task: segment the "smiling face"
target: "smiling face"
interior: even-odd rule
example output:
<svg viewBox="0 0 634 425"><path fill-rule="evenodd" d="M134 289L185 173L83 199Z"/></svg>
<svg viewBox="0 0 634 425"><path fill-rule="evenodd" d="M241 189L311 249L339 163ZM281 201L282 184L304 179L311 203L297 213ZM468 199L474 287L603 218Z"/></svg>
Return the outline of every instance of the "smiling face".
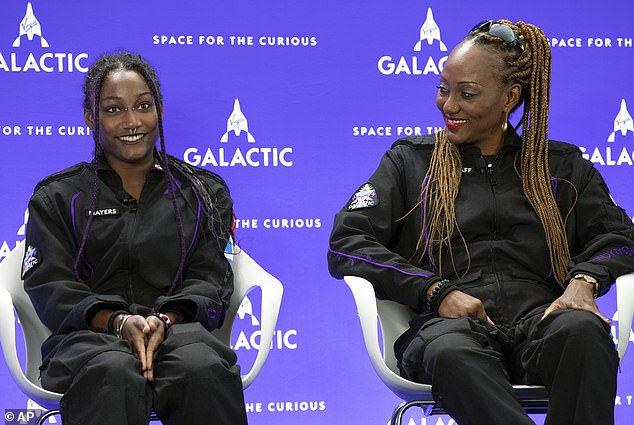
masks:
<svg viewBox="0 0 634 425"><path fill-rule="evenodd" d="M509 113L520 97L521 91L519 84L504 84L500 74L502 63L500 57L490 50L467 40L457 46L451 53L442 71L436 101L437 106L442 113L445 122L447 139L454 144L472 143L479 147L483 155L495 155L502 145L504 134L503 126Z"/></svg>
<svg viewBox="0 0 634 425"><path fill-rule="evenodd" d="M129 70L118 69L109 73L104 79L100 93L99 112L99 143L109 165L116 171L122 168L149 167L153 164L153 149L158 137L158 121L154 98L150 89L144 79L139 73ZM89 111L85 110L84 115L87 124L95 131L93 118Z"/></svg>

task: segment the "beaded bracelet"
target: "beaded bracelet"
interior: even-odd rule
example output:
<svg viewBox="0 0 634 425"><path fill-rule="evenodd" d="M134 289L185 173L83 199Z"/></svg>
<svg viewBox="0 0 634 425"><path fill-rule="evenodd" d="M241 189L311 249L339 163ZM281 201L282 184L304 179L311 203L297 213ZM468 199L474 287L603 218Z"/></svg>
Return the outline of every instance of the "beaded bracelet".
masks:
<svg viewBox="0 0 634 425"><path fill-rule="evenodd" d="M446 296L452 291L457 289L449 280L443 279L432 291L427 301L428 309L434 312L438 313L438 309L440 305Z"/></svg>
<svg viewBox="0 0 634 425"><path fill-rule="evenodd" d="M130 314L122 314L118 317L117 322L114 331L115 336L119 338L123 339L122 331L123 331L124 326L127 321L131 316Z"/></svg>
<svg viewBox="0 0 634 425"><path fill-rule="evenodd" d="M173 323L169 317L165 314L157 312L151 314L154 316L160 319L164 325L164 331L166 334L168 330L173 324Z"/></svg>
<svg viewBox="0 0 634 425"><path fill-rule="evenodd" d="M117 310L112 313L107 323L107 331L112 334L115 334L114 323L115 319L118 315L127 314L128 312L124 310Z"/></svg>

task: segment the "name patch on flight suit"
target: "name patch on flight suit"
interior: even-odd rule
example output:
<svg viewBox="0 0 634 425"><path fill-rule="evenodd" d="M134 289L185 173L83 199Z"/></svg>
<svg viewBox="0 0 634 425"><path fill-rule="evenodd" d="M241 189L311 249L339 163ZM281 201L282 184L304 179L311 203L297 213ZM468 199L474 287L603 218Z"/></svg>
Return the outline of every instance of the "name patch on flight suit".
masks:
<svg viewBox="0 0 634 425"><path fill-rule="evenodd" d="M98 209L93 212L92 214L90 209L85 209L85 214L88 218L90 215L97 216L102 216L117 215L121 214L118 208L104 208L102 209Z"/></svg>
<svg viewBox="0 0 634 425"><path fill-rule="evenodd" d="M373 185L369 183L366 183L359 188L352 197L351 201L347 207L347 210L350 211L363 208L367 208L377 206L379 202L378 196L375 189Z"/></svg>
<svg viewBox="0 0 634 425"><path fill-rule="evenodd" d="M39 250L35 247L30 245L26 248L22 266L22 271L21 275L23 280L27 272L28 272L41 264L41 256Z"/></svg>

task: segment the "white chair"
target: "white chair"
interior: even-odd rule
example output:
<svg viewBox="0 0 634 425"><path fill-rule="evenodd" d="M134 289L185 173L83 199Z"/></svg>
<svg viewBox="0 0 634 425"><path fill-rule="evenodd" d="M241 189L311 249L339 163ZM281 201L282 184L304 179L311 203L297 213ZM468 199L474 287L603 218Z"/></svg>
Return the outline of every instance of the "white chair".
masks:
<svg viewBox="0 0 634 425"><path fill-rule="evenodd" d="M59 401L63 395L41 388L39 378L39 367L41 363L41 343L52 333L40 321L29 298L23 288L21 277L21 264L24 252L24 242L21 242L0 264L0 343L9 370L17 385L25 395L43 407L51 410L40 417L38 424L42 424L48 416L59 413ZM261 312L261 341L256 358L250 370L241 378L245 390L255 379L268 355L279 312L283 290L282 284L274 277L269 274L241 249L234 247L234 253L227 255L231 262L234 274L234 293L222 328L212 332L229 346L232 327L239 306L247 294L257 287L261 288L262 307ZM14 308L20 320L26 352L26 372L21 369L18 359L16 343Z"/></svg>
<svg viewBox="0 0 634 425"><path fill-rule="evenodd" d="M407 380L400 376L393 348L395 340L408 329L408 322L415 315L410 309L393 301L376 299L374 289L371 283L365 279L354 276L345 276L344 280L351 290L356 304L367 351L374 369L386 386L403 401L393 412L391 425L400 425L405 411L413 406L421 407L425 416L435 414L446 413L433 399L431 385L418 383ZM616 282L618 311L618 350L619 358L623 358L628 345L634 311L634 273L619 277ZM527 413L546 413L548 406L548 395L546 389L540 386L515 385L516 397ZM382 334L382 351L379 342L378 326Z"/></svg>

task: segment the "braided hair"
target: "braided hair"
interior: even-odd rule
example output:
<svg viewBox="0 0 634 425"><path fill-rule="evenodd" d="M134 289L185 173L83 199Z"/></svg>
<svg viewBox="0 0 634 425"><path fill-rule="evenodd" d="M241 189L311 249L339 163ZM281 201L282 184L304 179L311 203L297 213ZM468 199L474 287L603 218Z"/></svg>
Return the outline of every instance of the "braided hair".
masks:
<svg viewBox="0 0 634 425"><path fill-rule="evenodd" d="M548 160L548 118L551 70L551 52L546 36L539 27L521 22L513 23L503 20L499 22L510 27L521 40L523 49L506 42L501 38L480 30L474 30L467 35L464 41L470 41L499 55L501 60L498 70L504 84L519 83L523 91L512 112L524 104L523 115L516 128L522 127L521 147L516 158L516 170L522 181L523 192L542 224L545 233L554 279L563 286L570 255L564 221L556 203L553 185L557 182L550 176ZM460 181L462 163L458 148L447 140L446 131L442 130L435 135L436 142L427 174L422 184L420 202L422 206L422 227L417 246L417 260L422 262L425 258L442 274L442 252L447 247L451 255L451 238L454 232L458 232L466 250L466 243L457 225L454 207Z"/></svg>
<svg viewBox="0 0 634 425"><path fill-rule="evenodd" d="M229 232L223 222L219 212L215 205L215 196L200 174L200 170L188 164L177 160L166 153L164 138L162 115L163 98L160 89L160 85L156 72L140 55L124 52L111 55L103 55L91 66L85 78L83 86L84 97L83 108L90 113L94 123L93 136L95 144L93 163L93 181L90 202L90 211L95 212L98 194L98 158L103 157L103 151L99 142L100 116L99 112L100 94L103 83L110 73L120 70L135 71L142 77L150 89L155 102L160 142L160 151L156 152L164 172L169 194L173 208L180 242L180 257L178 267L167 295L171 295L182 280L183 271L187 250L181 213L176 200L176 191L181 189L174 174L174 170L179 177L188 181L207 220L207 225L222 250L222 239L226 240ZM79 265L83 262L88 265L84 257L88 235L95 214L90 213L82 237L74 264L74 273L77 280L82 281Z"/></svg>

